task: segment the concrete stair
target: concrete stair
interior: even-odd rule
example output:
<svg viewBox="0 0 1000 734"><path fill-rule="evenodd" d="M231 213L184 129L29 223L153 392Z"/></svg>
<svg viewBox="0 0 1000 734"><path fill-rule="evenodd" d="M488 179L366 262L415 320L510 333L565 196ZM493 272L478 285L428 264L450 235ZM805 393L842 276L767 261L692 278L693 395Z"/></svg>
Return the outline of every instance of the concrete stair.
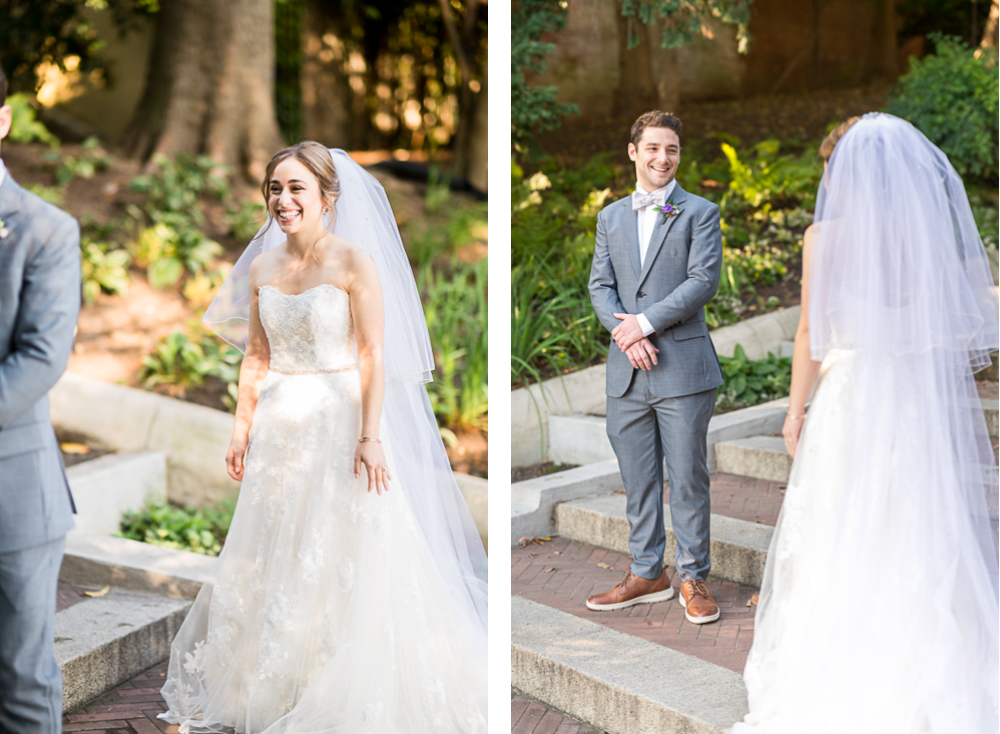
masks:
<svg viewBox="0 0 1000 734"><path fill-rule="evenodd" d="M216 559L187 552L168 549L128 540L74 530L69 534L59 581L78 586L111 587L105 595L80 601L58 612L55 621L55 653L63 675L64 712L69 712L104 694L168 657L170 645L202 583L212 580Z"/></svg>
<svg viewBox="0 0 1000 734"><path fill-rule="evenodd" d="M741 675L722 667L520 597L511 596L511 686L530 698L538 699L610 734L664 734L672 731L687 734L719 734L743 718L747 710L746 693Z"/></svg>
<svg viewBox="0 0 1000 734"><path fill-rule="evenodd" d="M718 470L722 472L772 481L787 482L793 461L784 448L782 436L756 436L717 443L715 447Z"/></svg>
<svg viewBox="0 0 1000 734"><path fill-rule="evenodd" d="M762 579L768 549L774 529L770 526L713 514L711 518L711 536L710 553L712 560L712 576L759 588ZM625 512L626 500L625 495L613 494L576 500L559 504L556 509L557 533L561 536L628 555L629 527ZM664 506L664 523L667 537L666 546L671 550L675 545L669 506Z"/></svg>

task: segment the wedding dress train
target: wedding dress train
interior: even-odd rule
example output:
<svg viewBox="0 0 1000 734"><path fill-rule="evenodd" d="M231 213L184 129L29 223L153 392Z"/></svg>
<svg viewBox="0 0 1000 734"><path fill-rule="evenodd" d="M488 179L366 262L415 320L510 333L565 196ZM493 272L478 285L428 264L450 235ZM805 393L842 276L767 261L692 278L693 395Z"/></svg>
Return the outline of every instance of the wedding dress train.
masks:
<svg viewBox="0 0 1000 734"><path fill-rule="evenodd" d="M297 732L408 734L454 732L486 733L485 628L466 613L467 607L444 582L401 486L409 480L394 461L391 443L383 443L392 478L387 494L367 493L367 478L355 479L353 462L359 434L361 396L348 294L332 285L321 285L293 296L266 285L259 290L260 316L271 348L270 370L263 382L251 430L243 483L230 531L218 562L216 584L203 587L173 644L164 696L171 710L161 717L181 725L181 731L286 734Z"/></svg>
<svg viewBox="0 0 1000 734"><path fill-rule="evenodd" d="M978 503L965 496L954 455L970 448L947 444L959 421L967 421L985 435L982 409L966 363L966 378L950 385L941 384L934 395L914 394L909 377L929 355L917 355L883 364L877 371L859 366L863 359L854 351L831 349L822 364L819 382L801 438L770 548L755 621L754 640L744 672L751 712L730 734L953 733L995 734L998 718L998 625L994 575L987 560L995 548L981 548L977 527L989 522L982 494L982 476L970 479L979 492ZM859 424L859 406L864 403L873 422ZM980 457L983 473L995 472L991 457ZM875 447L871 456L857 455L861 442ZM967 406L959 411L940 410L948 404Z"/></svg>

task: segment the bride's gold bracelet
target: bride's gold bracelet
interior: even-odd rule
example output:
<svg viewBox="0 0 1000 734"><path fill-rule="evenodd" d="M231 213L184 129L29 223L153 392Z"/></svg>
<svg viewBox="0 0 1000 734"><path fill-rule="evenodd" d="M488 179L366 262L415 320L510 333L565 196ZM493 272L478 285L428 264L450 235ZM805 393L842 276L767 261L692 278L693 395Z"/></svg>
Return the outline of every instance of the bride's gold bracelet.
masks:
<svg viewBox="0 0 1000 734"><path fill-rule="evenodd" d="M362 436L359 440L359 443L370 442L381 443L380 439L366 436Z"/></svg>
<svg viewBox="0 0 1000 734"><path fill-rule="evenodd" d="M800 420L805 419L807 414L797 415L791 413L787 411L786 412L786 416L787 416L795 420Z"/></svg>

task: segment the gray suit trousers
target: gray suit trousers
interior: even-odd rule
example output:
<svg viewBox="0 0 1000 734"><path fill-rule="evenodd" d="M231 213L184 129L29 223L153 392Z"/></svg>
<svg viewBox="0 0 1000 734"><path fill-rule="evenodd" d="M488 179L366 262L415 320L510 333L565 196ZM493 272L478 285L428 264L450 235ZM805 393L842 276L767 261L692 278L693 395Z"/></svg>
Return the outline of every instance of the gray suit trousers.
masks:
<svg viewBox="0 0 1000 734"><path fill-rule="evenodd" d="M637 370L624 396L607 398L607 433L617 457L626 492L626 512L630 527L629 547L632 557L631 572L646 579L658 579L662 570L666 541L663 507L663 464L665 459L670 483L670 506L673 532L676 538L676 572L684 580L707 578L710 566L709 548L710 500L706 437L708 424L714 410L716 389L679 397L663 398L650 393L647 372Z"/></svg>
<svg viewBox="0 0 1000 734"><path fill-rule="evenodd" d="M0 553L0 734L59 734L62 730L62 677L54 654L53 641L58 579L65 545L65 536L55 540L21 550Z"/></svg>

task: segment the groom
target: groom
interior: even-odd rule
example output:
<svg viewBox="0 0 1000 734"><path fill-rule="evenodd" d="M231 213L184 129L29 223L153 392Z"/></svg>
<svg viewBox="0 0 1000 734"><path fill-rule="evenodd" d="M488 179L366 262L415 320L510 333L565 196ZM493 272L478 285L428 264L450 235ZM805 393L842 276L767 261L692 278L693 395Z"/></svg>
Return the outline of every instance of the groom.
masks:
<svg viewBox="0 0 1000 734"><path fill-rule="evenodd" d="M682 121L668 113L653 111L641 115L633 125L627 153L635 163L637 186L633 194L606 207L598 216L595 251L589 284L592 306L612 337L607 363L607 432L619 464L626 492L632 561L629 572L615 588L587 599L589 609L611 610L673 598L674 590L663 563L666 540L663 507L663 463L665 459L670 483L670 511L676 543L676 570L680 581L681 599L688 621L699 625L719 619L719 609L704 583L709 572L710 504L706 435L722 374L705 322L704 307L717 291L721 272L722 252L719 209L711 202L682 190L675 180L681 152Z"/></svg>
<svg viewBox="0 0 1000 734"><path fill-rule="evenodd" d="M49 415L47 393L63 373L71 351L80 303L79 230L75 219L18 186L0 161L0 734L59 734L62 720L62 682L53 647L57 586L66 532L72 528L72 501ZM6 81L0 68L0 138L6 137L11 125L11 107L5 104Z"/></svg>

